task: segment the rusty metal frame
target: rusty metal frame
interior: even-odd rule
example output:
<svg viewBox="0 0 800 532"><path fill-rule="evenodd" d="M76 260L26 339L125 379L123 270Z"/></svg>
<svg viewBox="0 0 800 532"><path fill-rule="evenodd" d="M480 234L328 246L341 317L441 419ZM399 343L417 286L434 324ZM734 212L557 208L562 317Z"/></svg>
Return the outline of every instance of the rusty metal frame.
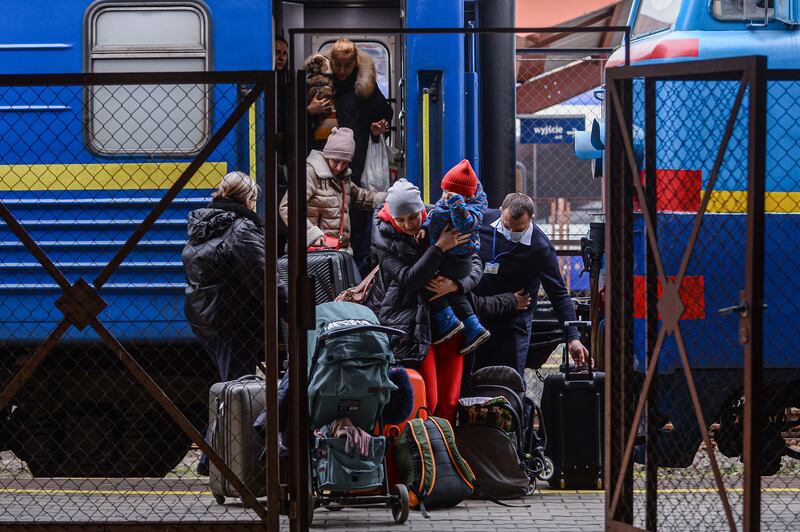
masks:
<svg viewBox="0 0 800 532"><path fill-rule="evenodd" d="M606 178L607 199L616 203L609 211L606 237L609 280L606 301L609 331L606 337L606 357L609 371L606 382L607 431L606 446L607 513L605 522L610 530L632 530L631 456L645 402L649 404L661 347L667 334L674 334L697 422L704 442L729 528L737 530L716 461L683 341L679 321L683 308L678 292L686 271L745 93L749 87L748 202L747 255L743 302L751 312L741 313L740 338L744 337L745 361L744 375L746 408L744 441L745 479L745 530L759 530L760 481L757 436L761 421L759 396L761 380L764 253L763 243L766 110L766 58L751 57L608 69L607 86L609 101L606 119L609 136ZM671 279L665 274L656 237L654 192L647 194L640 180L632 147L630 130L632 110L631 81L635 78L645 79L646 146L648 157L646 168L647 181L654 184L655 164L655 85L658 81L681 80L739 80L739 87L676 279ZM632 208L628 178L632 182L645 222L647 250L647 372L632 419L627 419L628 410L624 395L630 372L624 361L633 359L630 323L632 319L632 250L625 237L615 242L611 235L630 235ZM649 441L655 429L648 423L647 461L648 467L646 527L653 531L656 526L656 482L650 480L653 444ZM656 283L649 280L655 272L663 289L661 300L655 303ZM654 342L652 337L657 327L657 311L661 313L663 324ZM612 415L612 409L622 412L622 416ZM621 405L612 403L614 399L623 401ZM616 445L625 441L624 449ZM622 497L626 504L620 508Z"/></svg>
<svg viewBox="0 0 800 532"><path fill-rule="evenodd" d="M81 278L73 286L0 201L0 216L28 250L60 286L66 296L75 291L103 301L96 293L108 280L131 251L232 129L246 114L262 94L268 97L266 131L267 140L274 139L274 128L268 126L275 123L275 77L273 72L248 71L244 72L150 73L118 74L24 75L0 76L0 86L71 86L169 84L210 84L231 83L252 85L219 128L92 283L93 289ZM181 429L209 458L239 493L245 504L253 509L263 521L278 527L277 505L271 504L268 512L207 442L200 433L119 341L96 316L99 312L96 308L87 321L122 363ZM45 340L27 360L0 393L0 410L12 399L72 324L81 329L85 324L77 322L75 317L66 311L65 316ZM266 316L276 315L277 289L271 281L265 283L265 296L273 305L266 305ZM267 249L267 271L276 276L276 259L276 234L266 238L273 245ZM277 389L268 391L268 407L274 414L268 429L273 429L277 441ZM273 320L273 326L265 326L266 346L277 346L277 320ZM276 183L276 166L273 160L267 167L267 182ZM277 208L274 198L267 204L267 212L276 215ZM276 378L277 360L268 360L267 368L272 367ZM268 483L269 495L275 495L274 483ZM81 310L81 300L72 302L76 310ZM277 465L277 453L274 453L272 466ZM270 358L277 359L276 348Z"/></svg>
<svg viewBox="0 0 800 532"><path fill-rule="evenodd" d="M289 365L290 389L289 414L290 448L289 458L291 466L289 492L290 496L288 512L291 531L307 531L310 525L309 514L312 510L310 497L309 416L308 405L307 330L315 328L314 282L307 272L306 225L306 165L307 143L306 98L306 80L304 70L298 70L295 74L291 100L294 129L293 156L290 160L290 177L288 185L288 261L289 295L288 315L289 329Z"/></svg>
<svg viewBox="0 0 800 532"><path fill-rule="evenodd" d="M278 223L265 223L265 280L264 284L265 320L265 367L266 395L265 402L267 417L265 429L267 514L266 525L268 530L278 530L283 500L283 492L280 482L279 437L279 410L277 389L279 361L279 316L278 287L274 281L278 278L277 263L280 252L278 248ZM265 202L264 217L266 221L277 220L280 199L278 195L278 159L276 151L277 121L277 104L276 77L273 72L268 79L272 90L266 93L264 99L264 141L263 150L265 162L265 189L262 194Z"/></svg>
<svg viewBox="0 0 800 532"><path fill-rule="evenodd" d="M657 370L658 361L655 356L655 346L658 335L657 282L657 273L653 251L649 241L646 241L646 337L648 358L647 363L647 370L653 369L653 378L649 392L645 394L647 402L646 429L646 510L645 525L648 530L656 530L658 502L657 491L657 447L655 442L658 428L654 420L656 416L657 386L658 375ZM645 82L645 137L649 142L644 145L647 152L645 156L645 186L646 204L642 207L647 210L653 223L652 230L657 238L657 217L656 154L656 120L657 114L656 81L649 77Z"/></svg>

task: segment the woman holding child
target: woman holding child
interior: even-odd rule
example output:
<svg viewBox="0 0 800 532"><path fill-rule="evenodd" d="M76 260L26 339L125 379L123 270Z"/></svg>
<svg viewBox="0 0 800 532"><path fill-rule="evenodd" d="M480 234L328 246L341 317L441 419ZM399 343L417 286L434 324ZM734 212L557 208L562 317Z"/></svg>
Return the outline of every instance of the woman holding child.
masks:
<svg viewBox="0 0 800 532"><path fill-rule="evenodd" d="M392 347L399 364L419 370L426 385L428 407L435 414L449 419L453 418L459 395L463 365L463 357L460 352L462 335L458 334L450 338L435 338L448 332L431 329L430 299L444 298L448 294L469 292L480 280L482 269L480 259L474 254L471 259L471 267L464 277L453 280L436 275L446 259L445 254L469 241L470 233L461 234L451 227L445 227L429 245L427 238L419 238L427 213L417 187L402 178L390 188L384 205L375 216L375 230L373 234L373 249L380 263L380 277L385 293L378 315L382 324L402 329L406 334L392 338ZM444 340L435 346L436 339Z"/></svg>

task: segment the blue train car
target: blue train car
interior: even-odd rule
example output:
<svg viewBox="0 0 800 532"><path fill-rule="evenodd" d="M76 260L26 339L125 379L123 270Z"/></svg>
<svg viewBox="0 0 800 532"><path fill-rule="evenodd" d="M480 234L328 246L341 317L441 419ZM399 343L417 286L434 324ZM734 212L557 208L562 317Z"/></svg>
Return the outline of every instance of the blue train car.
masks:
<svg viewBox="0 0 800 532"><path fill-rule="evenodd" d="M0 199L72 283L81 278L91 282L145 217L236 104L241 88L228 83L206 90L200 86L168 86L132 88L0 87ZM248 0L71 0L35 1L11 0L2 7L15 18L0 40L0 70L3 74L265 70L272 68L274 32L288 37L290 28L399 28L499 26L513 26L513 1L507 0L479 3L468 0L391 0L373 3ZM385 35L346 33L375 60L379 87L395 108L394 145L402 150L400 174L418 183L428 201L437 199L442 172L467 157L484 177L485 187L496 204L514 183L514 121L503 121L505 131L484 143L478 132L494 126L493 115L513 110L514 36L486 38L460 35L397 35L388 30ZM162 476L184 457L189 441L90 330L71 327L0 417L0 449L12 449L38 476ZM99 317L198 428L207 414L207 388L214 371L184 319L184 275L179 253L186 240L186 215L207 202L212 189L226 172L243 169L261 180L257 165L258 123L253 112L239 123L98 293L109 303ZM5 225L0 223L0 381L2 386L64 317L54 304L62 291ZM296 67L311 53L326 50L342 33L299 36L289 47ZM491 56L506 45L505 62Z"/></svg>
<svg viewBox="0 0 800 532"><path fill-rule="evenodd" d="M236 105L241 88L231 83L206 87L202 85L79 87L0 87L0 199L72 283L81 278L91 282L125 242ZM268 0L172 0L136 2L109 0L9 1L2 8L14 18L0 40L2 74L218 71L267 70L272 68L272 3ZM0 449L9 448L26 461L34 475L163 476L187 453L189 440L132 379L90 329L70 328L0 419ZM186 323L183 311L185 279L180 256L186 237L186 214L208 202L210 193L225 173L238 169L256 175L255 147L259 129L254 110L233 130L99 292L109 307L98 316L195 424L202 427L209 379L208 359ZM3 384L64 317L53 304L62 291L4 223L0 225L0 378Z"/></svg>
<svg viewBox="0 0 800 532"><path fill-rule="evenodd" d="M82 87L28 87L3 90L0 127L3 139L0 193L4 202L71 281L94 278L184 169L212 132L212 124L222 122L236 104L235 87L227 84L206 94L201 86L163 87L148 95L146 86L133 89L98 88L87 102ZM18 2L12 9L18 21L5 31L6 44L0 45L4 73L60 73L95 72L249 70L272 68L269 2L146 2L137 6L125 2L60 0L56 2ZM186 213L206 203L211 189L228 170L250 171L249 151L236 150L223 143L102 291L110 306L101 317L120 340L192 339L182 310L183 274L179 251L185 241ZM0 326L0 337L41 342L61 318L53 303L61 292L4 224L0 230L0 276L0 294L7 317ZM70 328L65 340L96 340L89 331ZM94 115L87 123L80 119L84 111ZM238 132L247 143L247 123ZM129 107L130 119L116 123ZM163 124L170 120L176 122L173 131Z"/></svg>
<svg viewBox="0 0 800 532"><path fill-rule="evenodd" d="M731 457L741 454L742 347L738 344L738 315L721 315L717 309L737 305L744 280L747 180L747 97L737 119L682 288L685 308L680 327L707 420L721 423L715 436L720 450ZM774 81L768 82L767 125L765 264L764 374L769 426L764 428L764 474L774 474L781 465L781 456L800 457L781 442L780 433L786 429L785 409L800 406L800 362L793 344L800 329L800 276L794 266L800 227L800 127L795 119L800 86L798 82ZM775 12L761 0L634 0L628 24L632 27L631 62L634 66L750 55L766 55L769 69L797 69L800 65L796 2L778 1ZM657 220L659 247L667 276L677 274L702 195L708 186L711 171L738 88L738 82L669 82L657 83L656 163L659 197ZM667 429L658 432L659 460L662 466L690 466L700 439L674 336L666 338L659 360L658 408ZM644 311L645 239L642 214L635 214L635 266L634 349L636 370L644 372L646 355ZM644 128L643 83L634 81L634 128ZM620 48L609 61L608 66L622 65L624 53Z"/></svg>

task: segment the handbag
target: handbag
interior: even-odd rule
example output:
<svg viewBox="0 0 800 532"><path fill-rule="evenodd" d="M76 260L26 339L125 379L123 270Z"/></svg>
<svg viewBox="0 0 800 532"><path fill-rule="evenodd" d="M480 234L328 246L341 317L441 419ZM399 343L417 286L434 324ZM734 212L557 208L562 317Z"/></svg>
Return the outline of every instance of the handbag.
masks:
<svg viewBox="0 0 800 532"><path fill-rule="evenodd" d="M354 287L349 288L340 293L334 300L338 302L350 302L360 304L365 304L374 285L376 277L379 271L379 266L376 266L363 280L362 282Z"/></svg>
<svg viewBox="0 0 800 532"><path fill-rule="evenodd" d="M342 196L340 218L339 237L325 234L322 238L322 245L313 245L308 247L307 251L312 252L339 250L341 247L341 239L343 234L345 222L344 218L345 212L346 198L345 191L344 180L342 177L339 184L342 191Z"/></svg>
<svg viewBox="0 0 800 532"><path fill-rule="evenodd" d="M385 138L381 135L378 141L369 141L365 160L365 164L362 176L362 182L364 187L372 191L383 192L387 191L391 183L391 173L389 161L389 147Z"/></svg>

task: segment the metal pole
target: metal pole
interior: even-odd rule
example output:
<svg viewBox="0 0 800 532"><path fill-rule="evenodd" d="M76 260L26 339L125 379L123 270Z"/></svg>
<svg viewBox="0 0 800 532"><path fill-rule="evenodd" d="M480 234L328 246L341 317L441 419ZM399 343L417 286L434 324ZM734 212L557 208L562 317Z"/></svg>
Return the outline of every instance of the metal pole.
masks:
<svg viewBox="0 0 800 532"><path fill-rule="evenodd" d="M760 436L765 423L762 396L764 269L765 180L766 108L767 89L766 76L767 57L757 56L752 61L750 68L748 159L748 216L747 223L745 291L744 295L745 311L740 313L739 338L744 350L744 432L743 436L744 486L744 532L756 532L760 530L761 504L761 469Z"/></svg>
<svg viewBox="0 0 800 532"><path fill-rule="evenodd" d="M277 391L278 375L278 297L276 284L278 251L277 246L277 224L270 221L276 221L278 210L277 153L275 146L275 135L277 127L276 110L276 73L268 72L264 87L264 144L263 148L265 173L263 197L265 204L264 213L265 225L265 327L266 409L267 413L266 428L266 460L267 526L268 530L278 530L281 502L279 472L278 432L279 428Z"/></svg>
<svg viewBox="0 0 800 532"><path fill-rule="evenodd" d="M314 305L308 298L310 292L308 286L306 255L306 205L305 201L306 187L305 165L306 153L306 113L305 96L306 92L305 73L301 69L295 73L293 100L295 129L294 146L294 166L288 186L289 209L288 218L289 242L288 264L289 282L289 323L290 399L290 445L291 480L289 488L291 497L289 509L291 532L307 532L309 528L310 483L309 474L309 430L307 388L307 330L309 326L309 312L313 322Z"/></svg>
<svg viewBox="0 0 800 532"><path fill-rule="evenodd" d="M516 106L515 73L515 34L511 32L504 34L492 33L484 33L479 37L480 75L480 107L482 137L492 140L481 142L479 175L483 176L483 184L490 206L496 207L500 205L507 191L515 190L516 142L515 126ZM495 0L479 3L480 26L513 26L515 22L515 0Z"/></svg>
<svg viewBox="0 0 800 532"><path fill-rule="evenodd" d="M466 35L479 34L504 34L527 33L612 33L621 32L626 35L626 40L629 41L630 30L629 26L596 26L576 27L572 26L538 27L521 27L507 26L503 27L455 28L451 27L439 28L435 27L421 28L374 27L368 28L340 28L330 27L308 28L293 28L289 30L290 36L301 34L333 34L338 35L347 34L370 35L403 34L462 34Z"/></svg>
<svg viewBox="0 0 800 532"><path fill-rule="evenodd" d="M653 232L657 235L656 133L656 81L652 79L645 79L645 165L646 178L645 183L646 205L642 206L649 211L653 226ZM651 531L657 530L657 483L658 463L656 454L658 431L655 421L656 413L656 391L658 376L656 368L647 398L646 438L646 528ZM650 365L658 363L654 352L658 335L657 280L657 270L653 250L649 240L645 239L646 251L646 334L648 370Z"/></svg>
<svg viewBox="0 0 800 532"><path fill-rule="evenodd" d="M631 172L628 166L625 148L613 106L606 115L607 149L605 181L608 210L606 229L606 247L607 275L605 305L606 320L605 353L606 362L605 401L605 438L604 483L606 490L606 523L609 527L615 522L632 524L632 465L630 462L622 482L621 501L614 513L610 513L611 496L617 488L614 484L624 460L626 426L630 425L629 405L626 399L632 363L632 311L633 289L632 208L632 187L629 180ZM610 80L607 89L616 93L623 103L624 123L631 124L631 81L627 79Z"/></svg>

